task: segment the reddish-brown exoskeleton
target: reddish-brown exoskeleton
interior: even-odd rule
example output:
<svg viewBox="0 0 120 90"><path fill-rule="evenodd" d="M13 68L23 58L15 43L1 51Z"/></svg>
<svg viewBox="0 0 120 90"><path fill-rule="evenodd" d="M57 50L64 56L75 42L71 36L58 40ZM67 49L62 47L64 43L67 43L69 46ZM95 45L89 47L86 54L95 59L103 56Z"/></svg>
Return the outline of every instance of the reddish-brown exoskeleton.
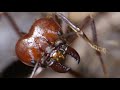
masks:
<svg viewBox="0 0 120 90"><path fill-rule="evenodd" d="M60 27L57 22L52 19L54 18L42 18L40 19L35 21L35 22L32 26L28 34L26 34L22 37L20 39L17 43L16 46L16 53L18 57L19 57L22 62L28 65L33 66L35 65L38 60L39 62L39 66L44 67L50 67L54 70L58 72L63 73L67 72L71 69L61 64L61 61L65 59L66 54L68 54L75 58L78 62L78 63L80 62L80 58L79 55L74 49L67 45L65 39L60 38L59 36L63 35L62 31Z"/></svg>
<svg viewBox="0 0 120 90"><path fill-rule="evenodd" d="M62 64L63 60L64 61L67 54L70 55L77 60L77 61L79 65L80 59L80 57L76 50L75 50L67 44L65 36L62 31L61 27L60 26L53 18L54 17L48 17L44 18L41 18L35 21L30 29L28 34L25 34L23 35L17 31L18 33L22 35L22 36L18 41L16 45L16 53L18 57L23 63L27 65L35 67L34 68L33 72L31 76L32 78L34 74L38 67L42 67L45 68L49 67L53 69L54 71L62 73L65 73L71 70L70 68ZM77 27L72 23L63 15L60 13L55 13L56 16L66 22L69 27L73 30L77 36L81 36L85 41L87 41L90 46L96 50L99 56L100 56L100 51L105 52L106 49L101 47L97 46L97 41L94 42L96 42L95 44L90 41L87 37L82 30L82 29L84 26L84 25L80 28ZM94 22L94 21L93 22L92 27L95 31ZM104 72L105 73L106 73L105 69ZM8 15L7 12L6 15ZM14 24L13 21L12 23ZM101 61L103 64L102 60ZM104 64L103 67L104 69ZM16 27L15 29L17 29ZM10 20L10 17L9 18Z"/></svg>

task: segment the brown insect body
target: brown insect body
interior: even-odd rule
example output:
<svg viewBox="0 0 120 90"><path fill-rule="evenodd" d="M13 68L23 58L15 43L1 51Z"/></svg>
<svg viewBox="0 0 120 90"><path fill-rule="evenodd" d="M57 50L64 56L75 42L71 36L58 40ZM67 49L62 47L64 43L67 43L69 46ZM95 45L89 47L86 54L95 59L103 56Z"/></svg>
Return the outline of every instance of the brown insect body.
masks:
<svg viewBox="0 0 120 90"><path fill-rule="evenodd" d="M18 57L23 63L27 65L32 66L33 66L39 59L41 64L42 64L42 60L41 60L43 56L47 53L47 54L49 58L53 58L55 60L51 62L48 66L52 66L50 67L56 71L61 72L66 72L70 69L64 66L60 63L59 63L60 58L64 59L65 53L68 54L69 54L79 61L80 59L79 55L78 54L75 50L73 50L70 52L69 49L70 47L63 50L66 53L61 52L59 51L60 47L62 50L62 46L58 45L57 51L55 48L55 43L60 40L59 36L62 35L62 31L60 27L57 22L56 22L51 18L42 18L36 21L35 22L32 26L28 34L26 34L18 40L17 44L16 45L16 53ZM51 55L48 49L46 48L50 48L51 52L53 49L54 48L55 49L53 54L52 55L54 56L49 56ZM68 50L69 52L67 52ZM64 44L63 45L64 47ZM75 53L72 53L73 52Z"/></svg>
<svg viewBox="0 0 120 90"><path fill-rule="evenodd" d="M42 54L41 53L45 51L46 48L49 44L45 41L47 40L52 43L53 41L53 43L58 39L58 35L56 34L60 31L60 27L54 23L55 22L51 19L46 19L47 18L43 19L40 19L35 22L32 26L28 34L27 34L21 38L18 42L16 46L16 52L18 56L22 61L23 62L27 64L27 65L31 65L31 60L39 60L42 56Z"/></svg>

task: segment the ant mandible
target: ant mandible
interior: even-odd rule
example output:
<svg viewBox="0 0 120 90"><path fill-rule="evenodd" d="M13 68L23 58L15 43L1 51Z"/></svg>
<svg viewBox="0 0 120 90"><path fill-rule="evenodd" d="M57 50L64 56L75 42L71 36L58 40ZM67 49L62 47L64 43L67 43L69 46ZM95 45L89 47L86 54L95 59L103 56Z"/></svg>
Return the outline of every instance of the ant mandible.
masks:
<svg viewBox="0 0 120 90"><path fill-rule="evenodd" d="M64 61L67 54L73 56L71 57L75 58L79 65L80 61L80 57L76 50L69 46L67 43L65 36L70 34L63 34L62 30L60 26L56 20L51 16L50 17L42 18L39 19L34 22L30 29L28 34L18 32L17 27L15 27L16 31L21 35L21 37L16 44L15 50L16 48L16 54L21 61L22 62L27 65L30 66L34 67L33 71L30 77L33 77L38 67L42 67L45 68L49 67L53 69L55 71L61 73L65 73L70 71L72 69L62 64L63 60ZM100 55L100 52L106 52L106 49L98 46L97 41L95 44L88 39L88 38L82 30L84 26L84 25L80 28L77 27L61 13L54 13L57 18L59 18L66 22L66 24L76 33L72 33L72 34L76 34L79 38L81 36L91 47L95 49L98 54ZM86 19L87 21L92 19L92 29L95 31L95 24L93 18L91 18L89 15ZM6 12L5 14L8 16L9 16ZM12 22L13 25L16 26L16 25ZM103 63L101 59L102 65ZM103 68L105 68L104 66L103 64ZM105 73L106 73L105 69L104 72ZM10 20L10 17L9 18Z"/></svg>

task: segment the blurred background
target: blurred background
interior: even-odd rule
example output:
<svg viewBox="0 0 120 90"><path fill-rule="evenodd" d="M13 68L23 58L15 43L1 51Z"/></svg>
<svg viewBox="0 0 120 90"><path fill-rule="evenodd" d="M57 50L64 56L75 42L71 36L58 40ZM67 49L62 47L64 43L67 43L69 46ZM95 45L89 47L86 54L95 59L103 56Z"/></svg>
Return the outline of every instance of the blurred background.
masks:
<svg viewBox="0 0 120 90"><path fill-rule="evenodd" d="M102 57L108 72L110 78L119 78L120 76L120 12L60 12L62 13L71 20L74 24L79 25L83 22L83 21L88 15L92 15L95 21L96 26L97 30L97 35L99 46L106 48L107 48L108 52L105 54L102 53ZM32 67L29 67L20 62L16 55L15 51L15 47L16 43L19 38L19 37L14 30L14 29L8 20L1 11L0 16L0 74L1 78L27 78L31 73L33 69ZM81 77L90 78L102 78L105 76L104 75L100 61L93 48L90 47L83 39L78 37L78 38L73 41L71 46L80 54L81 60L80 64L76 64L78 63L71 57L67 57L65 64L70 67L75 71L81 74ZM12 17L15 21L20 30L27 33L35 20L45 16L49 14L55 12L8 12ZM38 78L75 78L77 77L69 73L59 73L52 71L49 67L35 77ZM86 25L88 26L84 29L85 34L92 40L92 34L90 25ZM64 24L66 23L62 22L61 25L64 32L66 32L66 31L68 27Z"/></svg>

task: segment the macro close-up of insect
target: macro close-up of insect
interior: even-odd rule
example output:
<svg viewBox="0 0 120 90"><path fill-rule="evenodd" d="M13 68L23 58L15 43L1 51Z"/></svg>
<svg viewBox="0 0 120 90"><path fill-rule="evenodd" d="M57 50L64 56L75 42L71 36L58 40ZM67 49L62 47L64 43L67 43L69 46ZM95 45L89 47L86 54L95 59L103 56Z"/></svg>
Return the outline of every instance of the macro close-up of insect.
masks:
<svg viewBox="0 0 120 90"><path fill-rule="evenodd" d="M1 32L1 36L8 33L8 37L10 40L7 39L6 39L4 43L2 39L0 39L1 40L2 40L0 44L2 48L0 50L0 57L2 63L4 61L5 56L6 58L6 62L4 63L8 62L8 64L1 64L2 69L1 70L1 77L13 77L17 78L21 77L28 78L45 78L43 77L52 78L57 78L55 77L62 78L66 78L79 77L77 78L86 77L103 77L107 78L112 77L120 77L118 76L111 75L112 71L111 66L113 65L112 58L110 59L106 61L106 59L110 58L110 56L112 57L112 53L110 51L111 49L107 46L107 41L104 39L107 38L111 35L111 38L113 34L107 35L107 31L105 31L106 27L104 23L106 21L101 21L102 24L99 24L100 20L105 20L102 18L106 18L107 14L109 17L107 18L110 18L109 13L85 12L76 13L72 12L36 12L38 13L29 12L28 14L24 12L2 12L0 13L1 23ZM3 25L8 25L4 22L9 22L8 26L13 30L4 31L2 28ZM8 60L9 57L15 60ZM110 26L114 26L116 25L112 25L112 20ZM6 43L8 41L9 42L5 48ZM102 28L101 31L98 27ZM6 47L9 47L9 49L6 49ZM10 48L11 52L8 52ZM6 35L3 37L7 38ZM91 29L87 31L86 32L87 29ZM102 27L105 27L104 30ZM13 52L13 54L9 53ZM105 42L105 44L102 43ZM6 19L5 21L3 20ZM109 36L107 37L104 36ZM7 56L4 55L9 55ZM116 66L115 64L114 67Z"/></svg>

